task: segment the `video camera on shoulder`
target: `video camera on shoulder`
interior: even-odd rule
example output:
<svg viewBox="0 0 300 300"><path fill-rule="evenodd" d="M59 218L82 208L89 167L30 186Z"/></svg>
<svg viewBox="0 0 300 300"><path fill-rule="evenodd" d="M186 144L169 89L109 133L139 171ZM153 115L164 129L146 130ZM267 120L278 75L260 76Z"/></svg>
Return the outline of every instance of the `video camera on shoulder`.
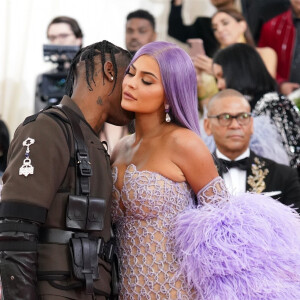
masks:
<svg viewBox="0 0 300 300"><path fill-rule="evenodd" d="M80 46L73 46L51 45L43 45L43 50L44 60L47 62L51 62L57 65L56 68L48 72L41 74L41 78L39 79L37 93L37 97L40 101L44 102L44 106L49 105L55 105L59 103L65 94L65 85L69 67L70 63L80 48Z"/></svg>

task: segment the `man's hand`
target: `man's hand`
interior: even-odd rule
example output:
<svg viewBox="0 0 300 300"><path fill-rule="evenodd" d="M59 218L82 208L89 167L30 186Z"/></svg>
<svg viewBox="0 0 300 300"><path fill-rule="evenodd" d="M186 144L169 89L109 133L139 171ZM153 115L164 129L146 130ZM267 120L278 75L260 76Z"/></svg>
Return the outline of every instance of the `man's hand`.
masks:
<svg viewBox="0 0 300 300"><path fill-rule="evenodd" d="M285 95L287 95L294 91L295 90L299 88L300 88L300 84L291 82L285 82L280 85L280 92Z"/></svg>
<svg viewBox="0 0 300 300"><path fill-rule="evenodd" d="M174 0L174 5L177 6L178 6L182 5L183 1L181 0Z"/></svg>

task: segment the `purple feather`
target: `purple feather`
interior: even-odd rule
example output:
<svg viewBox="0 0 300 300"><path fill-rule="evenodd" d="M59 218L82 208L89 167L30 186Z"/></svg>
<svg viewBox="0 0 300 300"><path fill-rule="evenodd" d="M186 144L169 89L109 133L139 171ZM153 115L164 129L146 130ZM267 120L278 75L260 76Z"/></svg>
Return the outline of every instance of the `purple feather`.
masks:
<svg viewBox="0 0 300 300"><path fill-rule="evenodd" d="M222 200L216 203L205 203L200 207L190 209L180 214L176 220L174 235L176 252L181 265L181 270L185 275L189 284L193 285L197 291L200 299L212 300L271 299L295 299L300 300L300 218L295 210L269 197L256 194L247 193L242 195Z"/></svg>

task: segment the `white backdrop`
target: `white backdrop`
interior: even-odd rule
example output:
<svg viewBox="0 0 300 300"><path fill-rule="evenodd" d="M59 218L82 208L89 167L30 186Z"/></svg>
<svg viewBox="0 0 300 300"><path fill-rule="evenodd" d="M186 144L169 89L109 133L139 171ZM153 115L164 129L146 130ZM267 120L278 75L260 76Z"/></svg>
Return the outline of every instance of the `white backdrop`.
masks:
<svg viewBox="0 0 300 300"><path fill-rule="evenodd" d="M124 41L126 16L130 12L140 8L148 10L155 16L157 24L158 40L176 41L167 36L167 22L170 6L170 0L0 0L0 116L7 124L12 135L18 124L22 122L25 117L33 113L35 84L36 76L41 73L53 67L50 63L43 62L42 45L47 43L46 30L48 23L55 17L59 15L66 15L77 19L84 33L84 46L101 40L106 39L120 46L125 47ZM208 0L184 0L183 16L186 23L191 23L197 15L210 15L215 11Z"/></svg>

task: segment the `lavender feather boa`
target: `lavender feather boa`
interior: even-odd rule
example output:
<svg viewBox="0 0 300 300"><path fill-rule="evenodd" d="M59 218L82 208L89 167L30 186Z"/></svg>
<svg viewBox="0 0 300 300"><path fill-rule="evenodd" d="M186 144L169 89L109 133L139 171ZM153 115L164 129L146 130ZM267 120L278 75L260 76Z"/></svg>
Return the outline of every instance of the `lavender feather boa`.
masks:
<svg viewBox="0 0 300 300"><path fill-rule="evenodd" d="M196 289L198 294L198 299L213 300L256 300L277 299L300 300L300 218L295 210L269 197L263 195L247 193L237 196L232 196L228 194L222 179L218 177L198 193L197 197L203 205L188 209L177 217L174 228L175 252L180 262L180 272L184 273L188 283Z"/></svg>

